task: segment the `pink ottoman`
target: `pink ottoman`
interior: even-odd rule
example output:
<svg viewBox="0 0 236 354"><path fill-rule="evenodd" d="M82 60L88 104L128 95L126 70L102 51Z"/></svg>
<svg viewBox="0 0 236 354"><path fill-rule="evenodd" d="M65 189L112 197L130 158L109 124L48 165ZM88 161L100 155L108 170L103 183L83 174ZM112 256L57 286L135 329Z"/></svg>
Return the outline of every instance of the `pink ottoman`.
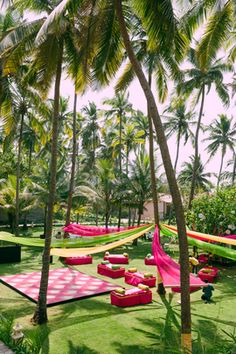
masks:
<svg viewBox="0 0 236 354"><path fill-rule="evenodd" d="M154 257L155 256L150 256L152 257L145 257L144 261L145 263L145 265L156 265L156 263Z"/></svg>
<svg viewBox="0 0 236 354"><path fill-rule="evenodd" d="M115 255L104 256L104 260L108 260L110 263L115 264L128 264L129 262L129 257L123 256L125 255L117 254L118 255L113 254Z"/></svg>
<svg viewBox="0 0 236 354"><path fill-rule="evenodd" d="M136 286L141 283L150 287L155 287L156 283L156 277L152 276L147 278L145 276L144 278L144 273L138 272L133 273L129 272L125 272L125 281L126 283L131 285Z"/></svg>
<svg viewBox="0 0 236 354"><path fill-rule="evenodd" d="M110 294L111 304L117 306L122 307L126 307L133 306L141 304L146 304L152 302L152 292L149 290L144 290L136 288L133 289L129 289L125 291L125 294L120 294L114 291L113 290Z"/></svg>
<svg viewBox="0 0 236 354"><path fill-rule="evenodd" d="M125 272L125 268L122 267L118 269L113 269L112 270L111 265L98 264L97 268L97 272L98 274L112 278L117 278L124 277Z"/></svg>
<svg viewBox="0 0 236 354"><path fill-rule="evenodd" d="M200 254L197 259L198 259L198 260L200 264L204 264L208 263L208 256L204 254Z"/></svg>
<svg viewBox="0 0 236 354"><path fill-rule="evenodd" d="M212 267L208 266L210 267L205 267L201 269L198 273L198 277L203 281L208 280L210 282L214 282L219 273L219 269L215 267Z"/></svg>
<svg viewBox="0 0 236 354"><path fill-rule="evenodd" d="M65 262L65 264L70 265L79 265L88 264L92 264L93 259L92 256L88 256L89 255L85 256L71 257L66 257Z"/></svg>

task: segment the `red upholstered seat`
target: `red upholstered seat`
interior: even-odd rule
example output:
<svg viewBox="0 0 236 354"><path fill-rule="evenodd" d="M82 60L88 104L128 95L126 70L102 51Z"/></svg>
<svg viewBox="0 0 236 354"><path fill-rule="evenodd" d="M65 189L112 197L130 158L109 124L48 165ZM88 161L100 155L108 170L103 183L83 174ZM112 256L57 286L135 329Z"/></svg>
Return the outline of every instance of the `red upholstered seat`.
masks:
<svg viewBox="0 0 236 354"><path fill-rule="evenodd" d="M136 286L141 283L150 287L155 287L156 283L156 277L152 276L153 277L147 277L149 278L144 277L144 273L138 272L133 273L129 272L125 272L125 281L126 283L131 285Z"/></svg>
<svg viewBox="0 0 236 354"><path fill-rule="evenodd" d="M129 289L125 291L125 294L120 294L114 291L113 290L110 294L111 302L112 305L123 307L133 306L141 304L146 304L152 302L152 292L148 289L149 290L144 290L136 288L134 289Z"/></svg>
<svg viewBox="0 0 236 354"><path fill-rule="evenodd" d="M205 254L200 254L197 258L200 264L206 264L208 261L208 256Z"/></svg>
<svg viewBox="0 0 236 354"><path fill-rule="evenodd" d="M115 264L128 264L129 262L129 257L127 257L121 254L112 254L114 255L104 256L104 260L108 260L110 263Z"/></svg>
<svg viewBox="0 0 236 354"><path fill-rule="evenodd" d="M219 269L215 267L208 266L201 269L198 273L198 277L203 281L208 280L209 282L213 282L215 280L219 273Z"/></svg>
<svg viewBox="0 0 236 354"><path fill-rule="evenodd" d="M87 255L87 256L70 257L67 257L65 260L65 264L70 265L77 265L90 264L94 261L93 260L92 256Z"/></svg>
<svg viewBox="0 0 236 354"><path fill-rule="evenodd" d="M102 275L107 276L111 278L117 278L124 277L125 272L125 268L122 267L118 269L112 269L109 265L99 264L98 263L97 269L97 273Z"/></svg>
<svg viewBox="0 0 236 354"><path fill-rule="evenodd" d="M156 263L154 257L155 256L150 256L152 257L145 257L144 261L145 263L145 265L156 265Z"/></svg>

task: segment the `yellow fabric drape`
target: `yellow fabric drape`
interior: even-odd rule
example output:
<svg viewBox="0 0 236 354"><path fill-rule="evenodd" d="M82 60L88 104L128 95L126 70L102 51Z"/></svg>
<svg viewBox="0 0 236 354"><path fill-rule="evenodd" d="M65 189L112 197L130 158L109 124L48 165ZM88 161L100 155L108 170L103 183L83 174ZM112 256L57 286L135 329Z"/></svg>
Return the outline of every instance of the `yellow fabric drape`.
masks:
<svg viewBox="0 0 236 354"><path fill-rule="evenodd" d="M129 236L125 238L105 245L93 247L79 248L52 248L50 252L51 255L62 257L73 257L99 253L107 251L118 247L134 240L140 237L147 232L153 228L153 224L145 229L133 235Z"/></svg>

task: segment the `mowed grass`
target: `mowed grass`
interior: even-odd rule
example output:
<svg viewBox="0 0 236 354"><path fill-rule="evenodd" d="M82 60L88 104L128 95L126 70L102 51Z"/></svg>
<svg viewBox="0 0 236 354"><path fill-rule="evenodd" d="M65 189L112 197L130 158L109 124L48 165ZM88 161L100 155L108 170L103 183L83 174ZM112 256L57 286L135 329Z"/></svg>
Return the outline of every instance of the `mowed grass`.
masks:
<svg viewBox="0 0 236 354"><path fill-rule="evenodd" d="M105 354L168 353L173 354L179 352L180 315L179 294L173 294L168 290L165 297L161 297L156 293L156 289L152 289L153 293L153 302L144 306L138 306L126 308L111 307L109 294L92 297L48 308L49 323L41 328L44 338L42 354ZM221 276L215 285L214 304L204 304L201 299L201 290L191 294L191 300L194 344L194 353L215 353L216 346L224 347L228 338L224 331L234 334L236 323L236 300L235 296L236 286L236 266L231 267L221 267ZM36 305L2 284L0 284L0 312L7 317L13 317L15 321L20 322L28 332L35 331L35 327L31 325L30 321ZM41 270L41 251L32 248L22 247L22 263L6 264L0 264L0 275L7 275ZM112 251L112 253L119 253L128 252L130 256L130 264L126 268L135 266L138 270L156 272L155 267L144 266L144 258L146 254L151 252L151 242L139 240L138 246L127 245L122 248ZM83 272L120 285L125 286L123 278L115 280L97 275L97 264L101 261L103 254L93 255L94 264L74 267ZM178 260L177 245L171 245L171 255ZM55 256L51 268L64 267ZM202 348L200 352L197 344L197 338L201 338Z"/></svg>

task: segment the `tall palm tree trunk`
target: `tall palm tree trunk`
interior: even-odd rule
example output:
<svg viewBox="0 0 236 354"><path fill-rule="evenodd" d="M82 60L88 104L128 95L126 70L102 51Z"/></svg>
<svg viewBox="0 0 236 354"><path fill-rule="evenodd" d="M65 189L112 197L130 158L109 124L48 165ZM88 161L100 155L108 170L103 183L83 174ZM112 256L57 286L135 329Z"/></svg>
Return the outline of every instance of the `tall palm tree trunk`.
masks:
<svg viewBox="0 0 236 354"><path fill-rule="evenodd" d="M196 131L195 136L195 144L194 161L192 178L191 185L189 200L188 209L191 209L193 199L194 199L195 188L196 184L196 178L198 163L198 157L199 153L198 144L199 134L201 123L202 116L203 112L204 103L205 95L205 85L203 84L201 92L202 95L200 109L199 114Z"/></svg>
<svg viewBox="0 0 236 354"><path fill-rule="evenodd" d="M149 148L150 168L151 182L152 192L152 196L154 212L154 219L155 225L159 225L159 216L158 203L158 199L156 181L155 171L154 152L154 144L153 127L150 112L149 107L149 105L147 109L148 113L149 131ZM150 72L149 72L148 83L151 90L152 73Z"/></svg>
<svg viewBox="0 0 236 354"><path fill-rule="evenodd" d="M66 222L65 224L66 226L70 224L70 219L72 204L72 200L74 189L75 170L76 166L76 155L77 151L76 132L76 113L77 99L77 95L75 91L74 95L74 99L73 116L73 133L72 142L73 140L72 151L71 170L70 181L69 188L67 205Z"/></svg>
<svg viewBox="0 0 236 354"><path fill-rule="evenodd" d="M31 172L32 158L33 147L32 144L30 144L29 153L28 169L28 174L30 177Z"/></svg>
<svg viewBox="0 0 236 354"><path fill-rule="evenodd" d="M19 236L19 201L20 183L20 172L21 174L20 167L21 160L22 142L23 131L24 117L24 113L22 113L21 118L20 127L20 131L18 143L18 149L17 164L16 183L16 190L15 209L15 235L18 236Z"/></svg>
<svg viewBox="0 0 236 354"><path fill-rule="evenodd" d="M233 165L232 180L232 185L234 185L236 173L236 153L234 153L233 156Z"/></svg>
<svg viewBox="0 0 236 354"><path fill-rule="evenodd" d="M54 108L52 126L52 139L51 150L50 173L49 193L48 202L48 207L46 229L45 239L45 243L42 260L41 280L40 283L39 296L35 312L32 319L34 323L41 324L46 323L48 319L47 314L47 299L48 279L49 275L50 255L50 250L52 233L53 223L53 209L55 197L56 189L57 156L58 132L59 108L60 89L60 85L62 70L63 42L59 43L60 51L57 64L55 84L54 93Z"/></svg>
<svg viewBox="0 0 236 354"><path fill-rule="evenodd" d="M225 150L223 146L222 150L221 161L218 177L217 182L217 191L219 188L219 186L221 178L223 163L224 158L225 154Z"/></svg>
<svg viewBox="0 0 236 354"><path fill-rule="evenodd" d="M180 130L179 128L177 139L177 144L176 157L174 167L175 173L176 171L177 166L179 155L180 141Z"/></svg>
<svg viewBox="0 0 236 354"><path fill-rule="evenodd" d="M175 209L178 230L180 254L181 284L181 344L184 349L190 353L192 352L191 327L190 295L189 290L189 262L188 245L186 233L186 228L185 224L184 211L180 194L175 175L171 161L167 143L159 113L158 112L154 97L140 65L136 57L131 44L122 11L122 0L115 0L115 6L121 32L129 59L138 78L147 100L149 107L150 113L156 132L168 181Z"/></svg>

